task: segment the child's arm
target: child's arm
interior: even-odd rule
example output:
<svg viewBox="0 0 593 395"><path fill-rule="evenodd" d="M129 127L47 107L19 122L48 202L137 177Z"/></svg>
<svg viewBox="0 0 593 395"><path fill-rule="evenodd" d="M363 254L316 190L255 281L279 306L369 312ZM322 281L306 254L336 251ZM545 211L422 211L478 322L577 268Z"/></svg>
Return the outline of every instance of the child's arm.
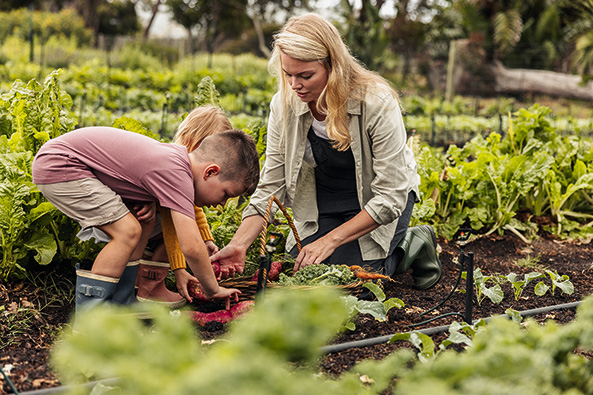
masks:
<svg viewBox="0 0 593 395"><path fill-rule="evenodd" d="M163 238L168 259L170 264L171 270L175 272L176 278L180 275L179 271L186 268L185 258L181 250L171 216L171 209L160 207ZM206 245L209 255L211 255L218 251L217 246L212 242L213 237L204 213L201 208L194 206L196 220L202 239Z"/></svg>
<svg viewBox="0 0 593 395"><path fill-rule="evenodd" d="M212 234L205 214L202 208L194 205L194 210L197 224L201 235L210 255L218 252L218 247L214 242L214 238Z"/></svg>
<svg viewBox="0 0 593 395"><path fill-rule="evenodd" d="M177 237L182 251L194 275L200 282L206 297L211 298L228 298L233 296L237 302L240 291L233 289L229 289L219 286L210 262L209 254L204 243L200 241L201 238L199 230L195 220L175 210L171 210L171 217L177 233ZM182 288L180 292L186 299L191 300L187 288L187 284L183 284Z"/></svg>

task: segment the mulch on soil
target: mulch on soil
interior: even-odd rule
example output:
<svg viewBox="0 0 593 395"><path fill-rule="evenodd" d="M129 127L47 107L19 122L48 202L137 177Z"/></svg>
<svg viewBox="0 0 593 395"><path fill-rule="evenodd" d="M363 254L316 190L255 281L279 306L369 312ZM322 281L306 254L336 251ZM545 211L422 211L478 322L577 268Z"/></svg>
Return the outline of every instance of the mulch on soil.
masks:
<svg viewBox="0 0 593 395"><path fill-rule="evenodd" d="M387 297L397 297L406 303L404 308L390 310L388 322L380 322L365 314L357 318L355 331L342 333L334 341L340 343L361 340L424 328L447 325L454 321L461 321L461 317L455 315L437 319L427 324L410 326L447 313L465 314L465 284L465 280L459 280L460 269L458 259L462 251L466 254L473 253L475 267L479 267L484 275L506 275L512 272L522 276L526 272L550 270L556 271L561 275L568 275L575 288L573 295L566 295L557 289L554 296L549 292L541 297L534 294L533 287L537 281L531 282L519 300L515 300L513 291L508 283L502 285L505 296L501 304L494 304L486 299L479 305L473 301L473 319L503 314L508 307L519 311L578 301L593 293L593 246L589 243L562 241L548 234L543 234L529 246L513 235L509 234L504 236L490 236L473 241L463 247L456 243L439 240L441 261L443 265L443 279L431 290L419 291L414 289L411 275L405 273L392 282L385 283L384 289ZM59 381L48 366L47 361L52 342L68 319L73 309L71 293L60 298L47 294L42 286L28 282L0 283L0 366L10 370L9 376L19 392L60 386ZM380 359L401 347L411 347L404 340L391 344L384 343L360 348L353 348L325 355L320 362L320 371L332 375L338 375L349 369L356 363L367 358ZM574 310L557 310L532 317L541 322L550 319L564 324L574 318ZM216 338L225 332L226 328L224 324L214 323L199 330L204 339ZM55 268L51 275L62 280L66 285L74 279L73 269ZM0 377L0 394L11 393L8 384ZM450 298L431 313L421 316L422 312L429 310L441 302L450 293ZM437 345L447 337L447 332L431 336ZM29 314L16 313L29 305ZM517 264L529 263L528 268Z"/></svg>

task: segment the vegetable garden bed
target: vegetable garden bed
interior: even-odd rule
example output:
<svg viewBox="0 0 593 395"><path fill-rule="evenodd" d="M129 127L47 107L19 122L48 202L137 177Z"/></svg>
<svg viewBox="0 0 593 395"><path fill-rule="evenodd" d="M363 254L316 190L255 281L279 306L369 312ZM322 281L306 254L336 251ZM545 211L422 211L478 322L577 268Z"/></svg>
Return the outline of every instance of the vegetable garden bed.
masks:
<svg viewBox="0 0 593 395"><path fill-rule="evenodd" d="M50 276L45 273L38 274L34 281L0 283L0 364L7 372L19 392L60 386L59 380L47 365L48 354L56 335L66 322L72 308L70 283L73 279L73 270L66 264L59 268L53 268ZM547 234L541 234L540 240L527 245L513 235L488 237L476 240L463 247L465 253L473 253L475 266L486 276L516 274L522 278L524 274L536 271L544 273L546 269L568 277L575 290L570 296L558 288L551 294L552 283L549 276L535 280L528 284L517 299L511 282L501 282L502 301L496 304L486 297L478 304L474 298L473 319L503 314L510 308L518 311L578 301L593 292L592 274L593 248L589 243L561 241ZM356 330L342 332L331 344L355 341L435 326L447 325L461 317L450 316L417 326L412 325L449 312L464 313L465 293L457 291L440 307L425 316L419 315L436 305L449 294L459 277L459 266L456 261L461 251L459 244L439 240L441 249L440 255L445 276L434 288L427 291L414 290L410 274L404 274L392 282L385 283L386 298L397 297L405 303L405 307L390 309L387 322L379 322L369 315L360 315L355 321ZM365 347L357 347L326 354L320 362L319 371L338 376L363 359L380 359L402 347L413 347L410 342L402 340L391 344L383 343ZM226 333L227 325L214 322L195 329L204 340L216 339ZM566 309L547 312L534 317L539 321L551 319L564 323L574 319L574 310ZM537 296L534 291L540 280L551 287L545 295ZM437 345L449 336L447 332L431 335ZM0 394L12 393L9 387L3 379ZM458 289L465 290L465 280L461 280ZM55 295L58 289L64 289L63 294ZM452 346L461 350L462 346Z"/></svg>

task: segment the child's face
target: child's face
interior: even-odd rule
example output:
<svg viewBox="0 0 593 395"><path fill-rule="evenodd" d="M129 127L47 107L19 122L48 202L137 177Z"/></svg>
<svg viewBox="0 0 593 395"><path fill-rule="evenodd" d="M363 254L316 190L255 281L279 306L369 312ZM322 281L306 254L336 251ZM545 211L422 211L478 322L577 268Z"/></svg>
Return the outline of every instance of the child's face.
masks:
<svg viewBox="0 0 593 395"><path fill-rule="evenodd" d="M218 172L207 175L203 177L198 178L194 181L195 189L195 194L194 201L197 206L209 206L224 205L228 199L239 196L245 192L245 189L243 185L233 180L221 181Z"/></svg>

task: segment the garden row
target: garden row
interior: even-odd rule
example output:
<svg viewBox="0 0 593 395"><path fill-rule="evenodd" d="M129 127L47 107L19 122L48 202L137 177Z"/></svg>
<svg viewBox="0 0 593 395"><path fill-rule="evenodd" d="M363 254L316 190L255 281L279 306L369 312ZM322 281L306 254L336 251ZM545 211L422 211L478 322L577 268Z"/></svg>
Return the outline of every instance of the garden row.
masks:
<svg viewBox="0 0 593 395"><path fill-rule="evenodd" d="M417 135L411 138L410 143L415 153L421 180L421 197L414 210L412 224L427 223L433 225L439 236L450 240L467 228L480 235L510 231L529 241L541 227L561 237L589 237L593 232L593 148L591 139L576 135L561 136L549 122L549 109L536 105L529 109L521 109L514 113L503 136L495 132L486 137L477 136L462 146L450 146L446 152L427 146ZM0 96L0 184L0 231L2 235L2 259L0 266L2 278L24 271L30 262L45 264L55 260L91 258L97 248L89 243L81 244L75 237L76 224L64 216L45 200L31 181L31 162L39 147L49 139L75 129L77 121L71 96L61 87L57 71L49 75L42 85L33 79L28 83L16 81L10 91ZM226 207L206 210L218 245L225 246L239 224L242 208L236 200L230 200ZM209 103L225 106L211 78L204 78L197 86L194 105ZM262 118L247 117L241 126L254 136L263 159L265 148L265 124ZM154 138L162 138L139 119L122 117L112 122L114 126L146 134ZM279 226L286 234L289 226Z"/></svg>

